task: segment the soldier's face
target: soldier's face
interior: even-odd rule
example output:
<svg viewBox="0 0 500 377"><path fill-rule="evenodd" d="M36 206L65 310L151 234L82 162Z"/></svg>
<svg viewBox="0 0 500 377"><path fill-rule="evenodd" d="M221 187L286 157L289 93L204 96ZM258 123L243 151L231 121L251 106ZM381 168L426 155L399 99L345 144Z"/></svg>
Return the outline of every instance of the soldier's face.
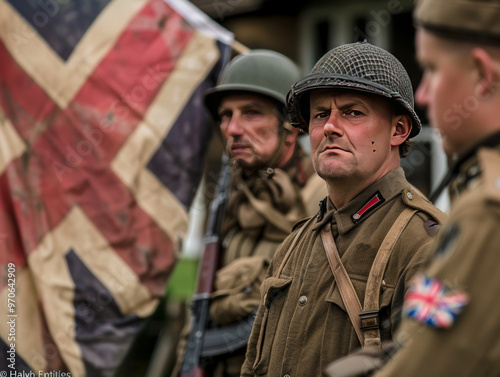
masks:
<svg viewBox="0 0 500 377"><path fill-rule="evenodd" d="M310 97L310 112L309 131L313 163L318 175L324 179L329 186L342 184L347 185L358 192L399 166L398 146L402 141L396 141L393 136L396 132L398 119L388 102L379 96L361 94L357 92L352 92L329 90L314 90Z"/></svg>
<svg viewBox="0 0 500 377"><path fill-rule="evenodd" d="M480 99L474 93L475 77L469 57L468 51L458 44L447 42L421 29L418 29L416 39L416 51L418 60L424 72L422 79L416 91L415 99L417 104L426 107L429 121L431 126L438 130L442 137L442 142L445 152L449 155L462 152L475 143L478 136L477 127L473 127Z"/></svg>
<svg viewBox="0 0 500 377"><path fill-rule="evenodd" d="M259 96L248 94L240 94L226 96L221 103L219 110L221 131L226 139L226 148L229 156L245 170L255 170L270 167L274 167L276 156L280 149L279 122L276 105L270 100Z"/></svg>

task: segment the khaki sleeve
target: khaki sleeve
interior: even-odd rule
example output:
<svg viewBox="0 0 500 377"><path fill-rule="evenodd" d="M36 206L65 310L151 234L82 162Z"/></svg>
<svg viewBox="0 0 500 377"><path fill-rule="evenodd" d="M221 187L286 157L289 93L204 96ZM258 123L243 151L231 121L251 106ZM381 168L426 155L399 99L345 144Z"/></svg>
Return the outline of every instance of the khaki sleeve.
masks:
<svg viewBox="0 0 500 377"><path fill-rule="evenodd" d="M452 376L456 377L485 376L500 376L500 303L498 299L500 292L500 275L498 271L498 263L500 259L500 206L495 203L488 203L482 206L472 205L452 213L447 226L442 228L433 255L433 261L425 273L428 277L440 280L450 289L465 292L470 300L450 328L436 328L405 318L396 336L404 345L375 377L423 377L435 377Z"/></svg>
<svg viewBox="0 0 500 377"><path fill-rule="evenodd" d="M428 263L431 256L435 239L429 236L425 239L419 238L423 240L419 245L411 246L411 250L415 250L413 256L401 275L396 285L391 305L391 329L393 338L401 322L402 316L402 310L404 298L410 286L412 280L417 274L422 272L424 268Z"/></svg>

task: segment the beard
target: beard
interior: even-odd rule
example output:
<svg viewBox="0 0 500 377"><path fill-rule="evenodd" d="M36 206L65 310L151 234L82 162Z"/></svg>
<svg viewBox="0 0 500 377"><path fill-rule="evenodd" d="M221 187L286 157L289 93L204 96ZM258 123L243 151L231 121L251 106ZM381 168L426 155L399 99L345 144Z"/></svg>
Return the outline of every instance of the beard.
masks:
<svg viewBox="0 0 500 377"><path fill-rule="evenodd" d="M240 168L247 173L252 173L259 170L266 169L269 167L273 167L274 168L273 164L273 160L274 160L272 156L267 157L261 156L256 156L254 153L251 158L244 159L238 158L231 158L233 164Z"/></svg>
<svg viewBox="0 0 500 377"><path fill-rule="evenodd" d="M247 148L248 152L243 155L239 155L232 152L231 145L228 144L226 149L227 153L231 160L233 164L240 168L246 175L250 175L255 172L259 170L266 169L269 167L275 168L277 151L276 151L270 155L263 155L260 153L256 153L253 147L249 142L242 140L238 140L237 143Z"/></svg>

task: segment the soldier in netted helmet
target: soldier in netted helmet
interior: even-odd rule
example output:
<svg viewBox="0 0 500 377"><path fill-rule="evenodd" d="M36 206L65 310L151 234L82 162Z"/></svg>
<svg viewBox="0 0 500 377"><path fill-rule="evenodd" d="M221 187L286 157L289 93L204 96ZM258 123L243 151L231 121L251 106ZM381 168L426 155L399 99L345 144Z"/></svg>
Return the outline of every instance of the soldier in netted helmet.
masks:
<svg viewBox="0 0 500 377"><path fill-rule="evenodd" d="M241 376L323 376L326 365L358 348L379 349L382 341L390 339L400 320L402 302L410 280L428 258L432 240L444 215L408 183L400 166L400 158L408 153L408 140L419 133L421 125L413 106L413 92L407 72L395 57L383 49L365 42L342 45L330 51L318 61L309 75L294 84L288 96L288 106L292 124L309 134L314 168L326 184L328 194L321 203L319 213L296 225L293 232L280 246L273 259L261 288L261 300L247 350Z"/></svg>
<svg viewBox="0 0 500 377"><path fill-rule="evenodd" d="M423 70L423 77L416 93L417 102L426 107L430 123L442 136L442 144L451 162L449 171L440 188L449 187L451 206L448 220L441 230L433 252L433 260L414 283L404 304L404 317L397 339L402 347L376 376L381 377L417 376L492 377L500 376L500 276L498 270L500 238L500 1L464 0L418 0L413 14L416 27L416 56Z"/></svg>
<svg viewBox="0 0 500 377"><path fill-rule="evenodd" d="M274 51L258 49L236 57L225 67L217 86L205 92L205 105L220 126L227 153L232 163L232 187L223 223L222 236L224 250L222 267L217 274L210 307L211 321L220 328L220 337L227 340L227 350L221 349L208 369L213 369L213 376L239 376L246 348L233 343L233 339L243 337L241 331L250 331L253 317L260 300L259 286L263 279L269 263L277 247L291 231L294 223L316 212L320 201L326 193L323 182L315 173L310 157L300 146L298 139L299 131L290 125L286 107L286 96L292 84L300 78L299 69L288 57ZM223 330L242 323L241 330L235 329Z"/></svg>

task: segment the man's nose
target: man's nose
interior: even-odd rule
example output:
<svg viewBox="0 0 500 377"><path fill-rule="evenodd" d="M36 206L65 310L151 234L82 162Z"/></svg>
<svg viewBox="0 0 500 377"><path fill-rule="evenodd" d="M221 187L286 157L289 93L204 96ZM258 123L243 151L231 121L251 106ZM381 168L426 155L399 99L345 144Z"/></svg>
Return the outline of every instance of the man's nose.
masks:
<svg viewBox="0 0 500 377"><path fill-rule="evenodd" d="M339 121L341 116L340 112L337 110L333 110L335 111L331 111L330 115L325 124L323 127L325 136L328 137L334 134L341 136L344 134L343 128L340 125L340 121Z"/></svg>
<svg viewBox="0 0 500 377"><path fill-rule="evenodd" d="M415 94L415 101L419 106L423 106L424 107L428 105L429 101L429 85L427 75L425 72L418 87Z"/></svg>
<svg viewBox="0 0 500 377"><path fill-rule="evenodd" d="M233 136L238 135L242 135L243 133L243 129L241 126L241 122L240 118L237 114L233 114L230 119L227 126L227 134Z"/></svg>

